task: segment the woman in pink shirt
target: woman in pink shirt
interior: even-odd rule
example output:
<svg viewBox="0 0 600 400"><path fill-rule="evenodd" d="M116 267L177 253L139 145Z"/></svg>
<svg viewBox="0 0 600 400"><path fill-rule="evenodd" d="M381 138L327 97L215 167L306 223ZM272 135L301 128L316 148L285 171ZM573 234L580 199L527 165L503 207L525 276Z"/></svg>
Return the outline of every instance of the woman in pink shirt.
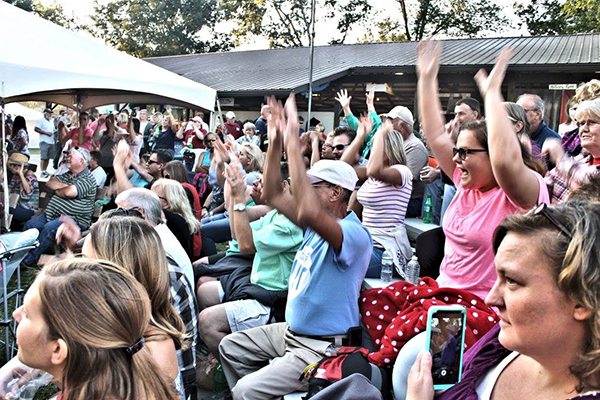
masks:
<svg viewBox="0 0 600 400"><path fill-rule="evenodd" d="M502 104L501 86L510 56L509 52L503 50L489 78L483 69L475 77L485 102L486 122L476 121L462 126L456 145L444 131L444 120L438 94L437 74L439 69L440 43L420 42L418 49L417 71L419 78L419 109L424 133L430 147L444 172L453 179L457 187L457 192L447 211L443 226L446 237L445 253L437 280L440 286L467 290L485 299L496 278L492 240L493 232L506 215L524 211L541 202L549 202L548 191L541 175L534 171L531 156L521 144Z"/></svg>

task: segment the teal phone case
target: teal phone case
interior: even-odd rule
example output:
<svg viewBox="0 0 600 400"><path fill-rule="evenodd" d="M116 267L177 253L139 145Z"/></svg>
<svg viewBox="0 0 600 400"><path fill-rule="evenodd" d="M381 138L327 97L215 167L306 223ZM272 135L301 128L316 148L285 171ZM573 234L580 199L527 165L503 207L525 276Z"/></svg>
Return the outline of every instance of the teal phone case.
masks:
<svg viewBox="0 0 600 400"><path fill-rule="evenodd" d="M460 353L460 363L457 382L453 384L442 384L434 385L434 390L442 390L450 388L455 384L461 381L462 375L462 368L464 352L464 345L466 325L466 310L463 306L453 305L451 306L433 306L428 310L428 314L426 334L427 336L425 349L430 352L430 342L432 334L432 317L437 312L460 312L462 319L462 325Z"/></svg>

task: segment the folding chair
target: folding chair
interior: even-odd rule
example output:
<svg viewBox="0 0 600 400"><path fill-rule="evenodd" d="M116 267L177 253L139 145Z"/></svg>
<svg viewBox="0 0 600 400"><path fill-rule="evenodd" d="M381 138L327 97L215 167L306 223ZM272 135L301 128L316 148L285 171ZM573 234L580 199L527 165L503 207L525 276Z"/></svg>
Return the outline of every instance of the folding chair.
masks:
<svg viewBox="0 0 600 400"><path fill-rule="evenodd" d="M6 360L10 360L15 355L15 334L16 324L8 310L8 302L11 298L15 297L15 309L21 306L22 302L22 295L24 291L21 287L20 263L30 251L38 246L38 241L39 231L36 229L30 229L24 232L16 232L0 235L0 258L2 270L0 276L0 286L2 289L1 299L2 303L2 319L0 322L0 326L4 328L4 338L3 342ZM17 273L17 283L15 289L8 293L8 283L16 271Z"/></svg>

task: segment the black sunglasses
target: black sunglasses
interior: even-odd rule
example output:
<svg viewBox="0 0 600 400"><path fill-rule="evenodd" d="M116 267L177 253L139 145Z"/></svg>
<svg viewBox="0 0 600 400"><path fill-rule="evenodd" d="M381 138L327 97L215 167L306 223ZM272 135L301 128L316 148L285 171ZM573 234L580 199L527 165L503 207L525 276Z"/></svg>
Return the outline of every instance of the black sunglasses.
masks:
<svg viewBox="0 0 600 400"><path fill-rule="evenodd" d="M143 219L144 219L144 217L142 213L136 208L125 209L120 207L116 209L110 214L110 217L125 216L137 217Z"/></svg>
<svg viewBox="0 0 600 400"><path fill-rule="evenodd" d="M488 150L484 149L479 149L459 148L453 148L453 157L457 155L458 154L460 160L464 161L467 157L469 154L479 152L488 152Z"/></svg>
<svg viewBox="0 0 600 400"><path fill-rule="evenodd" d="M335 146L332 146L333 150L341 151L350 144L339 144Z"/></svg>
<svg viewBox="0 0 600 400"><path fill-rule="evenodd" d="M159 161L148 159L147 164L150 165L154 164L155 163L159 163Z"/></svg>
<svg viewBox="0 0 600 400"><path fill-rule="evenodd" d="M554 216L551 210L546 203L542 203L533 207L526 215L542 215L549 221L557 228L567 237L572 240L573 236L570 230Z"/></svg>

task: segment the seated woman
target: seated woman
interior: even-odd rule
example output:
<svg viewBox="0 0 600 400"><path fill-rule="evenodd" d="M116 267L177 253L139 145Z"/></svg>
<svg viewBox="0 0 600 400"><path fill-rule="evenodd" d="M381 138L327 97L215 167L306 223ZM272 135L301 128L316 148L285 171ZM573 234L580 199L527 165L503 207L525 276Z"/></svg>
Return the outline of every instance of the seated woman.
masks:
<svg viewBox="0 0 600 400"><path fill-rule="evenodd" d="M434 155L442 169L456 184L457 192L444 217L443 228L446 238L445 253L437 280L440 287L447 287L466 290L484 299L495 282L494 257L491 241L494 230L507 215L526 210L537 204L549 202L548 191L541 175L534 171L529 152L521 144L502 104L501 86L510 56L506 51L500 57L489 78L480 73L475 77L485 101L486 122L477 121L465 124L461 129L455 146L444 130L444 121L438 95L437 75L439 67L440 43L420 42L418 49L417 71L419 76L419 108L425 136Z"/></svg>
<svg viewBox="0 0 600 400"><path fill-rule="evenodd" d="M487 305L498 308L501 321L464 354L462 381L435 397L431 375L431 357L428 352L420 353L409 374L407 399L480 399L503 398L552 399L598 399L600 387L600 286L600 249L596 244L600 229L600 204L568 202L558 206L539 206L527 214L508 216L495 231L494 245L497 279L486 300Z"/></svg>
<svg viewBox="0 0 600 400"><path fill-rule="evenodd" d="M182 186L178 182L171 179L158 179L152 186L151 190L158 195L162 208L178 215L185 220L185 227L193 239L193 259L199 258L201 253L202 243L200 235L200 223L196 218L193 213L184 190Z"/></svg>
<svg viewBox="0 0 600 400"><path fill-rule="evenodd" d="M246 122L243 126L243 131L244 135L237 139L236 141L239 145L246 143L253 144L260 148L260 136L256 135L257 130L255 124L251 122Z"/></svg>
<svg viewBox="0 0 600 400"><path fill-rule="evenodd" d="M198 330L194 323L196 319L196 307L188 309L184 303L195 302L193 292L186 299L181 299L181 293L177 293L177 283L170 280L171 271L174 267L168 265L160 238L154 229L142 218L118 216L121 210L114 210L103 214L98 222L93 225L82 249L82 254L87 257L112 261L134 276L146 289L149 295L152 307L152 316L149 331L149 338L147 342L158 364L165 369L165 374L178 383L183 379L183 386L188 395L192 388L195 376L194 367L194 354L198 338ZM185 331L191 346L184 345L182 340ZM189 290L193 290L190 285Z"/></svg>
<svg viewBox="0 0 600 400"><path fill-rule="evenodd" d="M260 177L263 168L264 160L264 156L259 147L251 143L245 143L240 146L238 157L246 175L246 184L251 185L254 181Z"/></svg>
<svg viewBox="0 0 600 400"><path fill-rule="evenodd" d="M546 177L546 181L551 189L553 203L564 202L571 192L594 176L600 175L600 97L594 100L590 100L579 103L576 113L576 117L579 128L579 137L582 148L587 152L587 156L570 157L558 141L551 142L548 146L543 146L549 151L550 159L556 166Z"/></svg>
<svg viewBox="0 0 600 400"><path fill-rule="evenodd" d="M28 157L21 153L15 152L10 155L8 162L8 170L12 175L9 184L9 190L10 194L15 194L19 196L19 200L14 208L10 208L10 212L13 216L11 227L12 230L21 230L23 224L29 220L39 209L39 185L35 174L27 169Z"/></svg>
<svg viewBox="0 0 600 400"><path fill-rule="evenodd" d="M193 185L190 185L186 168L182 162L177 160L168 162L162 172L163 178L175 180L181 184L185 192L195 217L199 220L201 219L201 213L200 200L197 192Z"/></svg>
<svg viewBox="0 0 600 400"><path fill-rule="evenodd" d="M372 236L374 245L370 263L366 276L370 278L379 278L381 271L381 260L383 252L387 249L392 251L395 265L403 270L408 259L413 255L404 224L406 212L412 189L412 174L406 163L403 140L401 134L393 129L388 120L375 134L371 155L365 172L368 178L358 191L357 199L362 207L362 222ZM369 117L362 117L355 141L362 144L371 131L373 122Z"/></svg>
<svg viewBox="0 0 600 400"><path fill-rule="evenodd" d="M180 398L171 380L158 365L145 341L149 331L151 316L151 304L145 289L133 276L114 264L104 261L72 258L45 266L25 295L23 306L14 311L13 315L18 324L16 335L18 346L18 359L27 366L51 373L62 392L57 398L64 400L79 399L175 400Z"/></svg>

